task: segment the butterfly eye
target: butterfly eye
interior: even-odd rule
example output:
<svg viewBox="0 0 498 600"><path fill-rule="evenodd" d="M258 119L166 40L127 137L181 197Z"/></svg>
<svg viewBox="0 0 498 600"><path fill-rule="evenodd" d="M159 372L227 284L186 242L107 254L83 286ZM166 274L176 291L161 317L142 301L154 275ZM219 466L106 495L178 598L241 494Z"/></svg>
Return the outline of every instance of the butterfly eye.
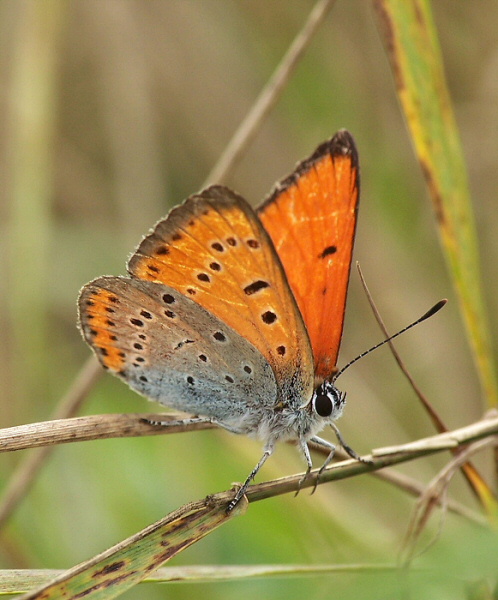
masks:
<svg viewBox="0 0 498 600"><path fill-rule="evenodd" d="M330 381L326 380L316 388L313 399L313 406L314 410L320 417L336 419L340 416L345 402L345 393L340 392Z"/></svg>
<svg viewBox="0 0 498 600"><path fill-rule="evenodd" d="M331 399L326 395L321 394L315 397L314 406L316 413L320 416L325 417L329 417L332 413L333 409L333 405Z"/></svg>

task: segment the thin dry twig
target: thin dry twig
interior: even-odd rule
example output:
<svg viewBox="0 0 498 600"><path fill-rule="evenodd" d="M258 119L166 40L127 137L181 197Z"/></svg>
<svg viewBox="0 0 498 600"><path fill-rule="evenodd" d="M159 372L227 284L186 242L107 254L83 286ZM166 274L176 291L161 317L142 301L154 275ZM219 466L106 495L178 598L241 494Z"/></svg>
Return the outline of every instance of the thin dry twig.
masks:
<svg viewBox="0 0 498 600"><path fill-rule="evenodd" d="M39 423L0 430L0 451L15 450L39 446L39 436L45 436L45 442L50 444L97 439L108 437L128 437L146 435L175 433L216 427L203 419L191 418L181 413L163 413L155 414L147 413L145 414L114 414L72 418ZM391 456L403 454L402 458L396 458L395 463L403 462L412 458L442 450L449 450L498 433L498 416L493 412L492 415L469 425L457 429L396 446L384 447L372 450L371 456L378 467L384 467L391 463ZM25 435L30 434L30 439L26 441L19 440L21 431ZM164 422L170 420L170 425L156 426L155 422L159 421ZM370 464L365 464L362 472L369 470Z"/></svg>
<svg viewBox="0 0 498 600"><path fill-rule="evenodd" d="M414 558L416 544L421 534L436 506L442 506L441 525L449 505L448 494L448 487L453 477L469 459L473 455L491 446L496 447L498 443L498 439L495 435L480 440L461 450L432 480L420 496L418 500L407 530L400 555L400 563L406 567ZM434 543L439 535L439 531L436 536L421 553Z"/></svg>
<svg viewBox="0 0 498 600"><path fill-rule="evenodd" d="M390 349L401 371L405 376L413 390L428 414L436 430L441 433L448 431L448 429L434 407L429 401L420 389L391 341L387 341ZM494 492L485 482L483 478L473 464L469 462L461 464L462 472L471 490L474 494L486 508L488 499L480 493L484 488L491 498L495 498ZM369 304L380 327L387 340L389 333L375 304L365 280L359 263L356 264L363 288L366 294ZM453 449L456 454L462 451L462 448ZM477 485L476 482L482 483L482 486Z"/></svg>
<svg viewBox="0 0 498 600"><path fill-rule="evenodd" d="M235 581L239 582L246 579L306 577L314 575L324 575L344 573L395 573L400 568L394 564L375 564L361 563L305 565L307 564L295 564L251 564L227 565L221 564L168 566L157 569L143 579L142 583L165 582L210 583L224 581ZM63 576L66 571L59 569L1 569L0 574L0 588L4 594L14 594L35 589ZM414 567L418 572L422 569Z"/></svg>
<svg viewBox="0 0 498 600"><path fill-rule="evenodd" d="M57 444L123 437L135 437L185 432L213 428L217 426L202 419L187 418L181 413L154 414L146 413L129 413L125 414L105 414L47 421L8 428L0 430L0 452L14 451L44 446L52 446ZM160 421L168 426L158 426L151 423Z"/></svg>
<svg viewBox="0 0 498 600"><path fill-rule="evenodd" d="M369 473L371 476L381 480L414 497L418 497L425 492L426 486L417 480L391 468L385 468L381 470ZM481 514L454 500L449 498L447 502L448 510L470 521L482 526L487 526L488 522L485 517ZM335 455L338 459L344 460L349 458L349 454L337 447ZM313 450L325 455L328 451L324 448L315 444L310 444Z"/></svg>
<svg viewBox="0 0 498 600"><path fill-rule="evenodd" d="M0 430L0 452L16 451L30 448L49 447L57 444L123 437L137 437L147 435L160 435L216 428L217 426L202 419L185 418L184 413L130 413L128 414L107 414L55 420L8 428ZM437 436L395 447L374 450L372 454L379 457L398 454L410 449L418 453L424 449L435 451L455 448L456 443L449 433L446 437ZM421 483L391 469L384 469L380 471L372 470L370 474L379 478L414 496L420 496L426 488ZM481 515L453 500L448 500L448 507L451 511L462 516L471 521L484 525L486 521ZM348 456L338 448L335 453L338 458L347 458ZM323 448L310 442L311 449L324 453ZM169 422L168 426L158 426L150 423L159 422Z"/></svg>
<svg viewBox="0 0 498 600"><path fill-rule="evenodd" d="M56 444L114 437L126 437L167 434L211 428L215 426L200 419L184 419L184 415L176 413L164 414L114 414L83 417L32 424L0 430L0 451L6 452L35 447L44 444L52 445ZM452 450L456 447L466 445L474 440L498 434L498 416L493 416L463 428L394 447L377 449L372 452L373 464L365 464L350 460L342 461L325 470L320 478L320 483L328 481L330 470L339 470L329 479L337 479L367 472L379 477L414 495L420 495L424 489L421 484L393 471L379 470L392 465L444 450ZM249 498L260 499L296 490L304 474L299 474L252 486L247 493ZM485 525L486 521L479 515L457 502L449 501L448 505L449 509L480 525ZM302 487L315 485L318 471L313 471ZM170 426L161 426L151 425L150 421L160 421L164 422L170 420Z"/></svg>
<svg viewBox="0 0 498 600"><path fill-rule="evenodd" d="M263 89L250 110L228 143L217 163L206 179L205 185L222 182L227 175L241 159L272 109L280 97L296 67L310 43L318 28L324 20L329 10L333 7L335 0L320 0L313 8L304 26L297 35L267 84Z"/></svg>
<svg viewBox="0 0 498 600"><path fill-rule="evenodd" d="M484 419L467 426L446 433L440 434L401 445L373 450L371 455L364 456L365 463L351 459L336 463L328 467L319 475L319 469L312 470L304 482L301 474L290 476L251 486L247 492L249 502L271 497L324 483L329 481L347 478L364 473L375 471L394 464L398 464L471 443L498 434L498 417Z"/></svg>
<svg viewBox="0 0 498 600"><path fill-rule="evenodd" d="M388 341L389 348L402 373L404 374L413 390L428 413L437 431L441 432L448 431L441 418L437 413L432 405L420 389L397 351L392 341ZM391 337L376 306L364 277L359 263L357 261L356 265L360 278L361 283L372 311L379 326L386 339Z"/></svg>

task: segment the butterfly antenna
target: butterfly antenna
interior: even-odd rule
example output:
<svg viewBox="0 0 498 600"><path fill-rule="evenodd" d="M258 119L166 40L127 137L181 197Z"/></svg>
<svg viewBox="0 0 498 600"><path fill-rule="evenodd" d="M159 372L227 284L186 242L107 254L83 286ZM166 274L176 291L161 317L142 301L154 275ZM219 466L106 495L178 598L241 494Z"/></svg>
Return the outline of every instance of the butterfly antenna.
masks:
<svg viewBox="0 0 498 600"><path fill-rule="evenodd" d="M447 299L443 299L438 302L422 316L396 333L387 338L360 354L348 363L336 373L332 380L334 382L351 366L363 357L387 343L388 343L413 327L431 317L435 314L447 303Z"/></svg>

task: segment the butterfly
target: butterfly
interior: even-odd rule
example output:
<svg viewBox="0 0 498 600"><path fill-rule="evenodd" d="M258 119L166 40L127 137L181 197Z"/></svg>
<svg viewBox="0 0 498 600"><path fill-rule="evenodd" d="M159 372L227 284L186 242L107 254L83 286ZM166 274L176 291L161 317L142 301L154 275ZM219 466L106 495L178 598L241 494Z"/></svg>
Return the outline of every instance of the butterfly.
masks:
<svg viewBox="0 0 498 600"><path fill-rule="evenodd" d="M316 435L341 415L346 396L335 387L334 379L343 325L359 198L358 154L352 136L344 129L323 143L287 177L280 182L256 210L239 195L222 185L213 185L192 196L170 211L144 238L128 262L128 277L100 277L84 286L79 297L79 325L83 335L105 369L124 380L133 389L148 398L216 424L229 431L258 438L264 442L263 455L227 508L234 508L279 441L295 440L311 470L312 464L308 442L313 441L330 451L324 466L331 461L335 446Z"/></svg>

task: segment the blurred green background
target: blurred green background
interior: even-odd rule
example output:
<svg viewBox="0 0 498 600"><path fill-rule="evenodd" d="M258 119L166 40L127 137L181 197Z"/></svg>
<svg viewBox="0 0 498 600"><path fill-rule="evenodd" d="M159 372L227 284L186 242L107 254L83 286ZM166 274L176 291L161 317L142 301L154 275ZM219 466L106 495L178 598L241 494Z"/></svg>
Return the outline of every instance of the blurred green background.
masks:
<svg viewBox="0 0 498 600"><path fill-rule="evenodd" d="M280 0L133 1L129 0L5 1L0 4L0 195L0 319L2 335L0 370L1 427L46 420L90 353L76 329L76 299L81 286L98 275L125 273L125 260L149 228L174 205L199 188L311 10L312 2ZM441 254L433 213L402 117L371 4L364 1L338 0L247 154L225 182L255 204L322 141L344 126L354 134L360 153L362 196L354 259L359 260L377 304L390 329L401 328L443 296L451 301L442 313L399 340L398 348L419 384L451 429L477 420L485 409L453 292ZM102 441L59 446L0 537L0 568L67 568L101 551L189 501L228 488L231 482L243 480L260 456L260 443L217 430L182 435ZM246 516L228 524L174 560L174 564L333 563L390 562L395 559L415 501L388 485L366 476L321 487L314 496L282 497L252 505ZM441 0L433 4L448 80L468 166L482 256L483 282L494 341L498 335L496 277L498 254L496 205L498 137L498 6L496 2L462 3ZM339 426L345 438L359 453L433 434L433 429L386 349L359 362L340 381L349 403ZM197 592L208 598L269 596L283 598L367 597L392 585L386 577L356 574L285 580L139 587L125 594L125 598L187 598ZM450 579L454 572L469 580L486 573L490 542L457 517L448 517L437 544L422 559L441 566L441 578L423 583L442 597L458 598L462 588ZM352 273L340 365L382 338L356 276ZM106 374L88 398L81 414L158 410ZM303 470L301 458L293 447L282 446L264 467L259 481ZM401 470L427 483L449 458L442 455L405 465ZM4 487L24 455L2 455L0 475ZM452 496L476 509L472 496L458 476L451 486ZM476 464L489 476L490 464L484 459ZM468 547L475 542L474 559L469 561Z"/></svg>

